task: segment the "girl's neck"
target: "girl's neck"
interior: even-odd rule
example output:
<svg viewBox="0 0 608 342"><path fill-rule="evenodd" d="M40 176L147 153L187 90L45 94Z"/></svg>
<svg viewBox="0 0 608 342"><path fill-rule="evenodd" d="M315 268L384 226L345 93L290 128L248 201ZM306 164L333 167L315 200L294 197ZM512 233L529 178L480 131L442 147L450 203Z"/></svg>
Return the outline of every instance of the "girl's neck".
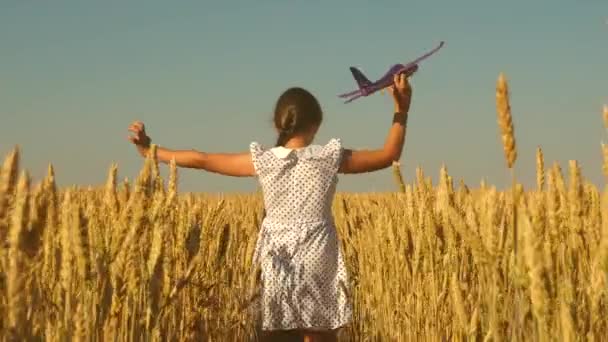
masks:
<svg viewBox="0 0 608 342"><path fill-rule="evenodd" d="M285 148L292 149L297 149L305 147L309 145L311 143L305 137L301 136L295 136L291 138L283 145Z"/></svg>

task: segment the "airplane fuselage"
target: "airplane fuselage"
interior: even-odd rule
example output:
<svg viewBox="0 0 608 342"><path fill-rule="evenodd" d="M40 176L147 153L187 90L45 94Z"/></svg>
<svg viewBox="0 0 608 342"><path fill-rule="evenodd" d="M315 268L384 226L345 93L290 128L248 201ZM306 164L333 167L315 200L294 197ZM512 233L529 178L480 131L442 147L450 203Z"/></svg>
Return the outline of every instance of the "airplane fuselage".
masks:
<svg viewBox="0 0 608 342"><path fill-rule="evenodd" d="M406 66L402 64L395 64L389 68L389 69L381 78L377 80L367 87L360 88L362 96L367 96L375 92L388 87L394 83L393 79L395 74L399 74L404 73L408 78L412 74L417 71L418 65L415 64Z"/></svg>

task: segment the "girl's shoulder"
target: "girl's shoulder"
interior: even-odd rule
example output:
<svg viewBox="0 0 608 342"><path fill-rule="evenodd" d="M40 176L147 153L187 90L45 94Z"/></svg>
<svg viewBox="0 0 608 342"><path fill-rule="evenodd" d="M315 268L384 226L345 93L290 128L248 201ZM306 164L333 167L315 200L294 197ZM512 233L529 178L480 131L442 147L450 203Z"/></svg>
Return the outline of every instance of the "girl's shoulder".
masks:
<svg viewBox="0 0 608 342"><path fill-rule="evenodd" d="M340 138L331 138L324 144L312 144L300 149L295 150L282 147L274 147L268 148L256 141L250 142L250 151L254 157L259 157L272 153L273 155L282 159L294 154L296 154L301 158L316 158L334 155L342 151L342 143Z"/></svg>
<svg viewBox="0 0 608 342"><path fill-rule="evenodd" d="M314 157L329 157L335 155L336 152L341 152L342 148L341 138L330 138L328 142L322 145L318 144L310 145L303 151L303 156Z"/></svg>
<svg viewBox="0 0 608 342"><path fill-rule="evenodd" d="M282 148L268 148L255 141L250 143L250 149L255 170L258 175L263 173L270 169L280 169L292 165L297 160L301 160L310 163L329 166L330 170L337 171L343 154L342 144L340 138L333 138L323 145L313 144L297 150Z"/></svg>

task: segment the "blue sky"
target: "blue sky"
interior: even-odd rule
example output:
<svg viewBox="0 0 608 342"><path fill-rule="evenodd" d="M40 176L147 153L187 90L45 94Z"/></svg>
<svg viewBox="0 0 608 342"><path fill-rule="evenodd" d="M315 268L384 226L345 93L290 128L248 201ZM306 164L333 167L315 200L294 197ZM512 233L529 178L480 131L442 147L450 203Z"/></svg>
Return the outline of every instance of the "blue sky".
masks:
<svg viewBox="0 0 608 342"><path fill-rule="evenodd" d="M128 123L136 119L144 121L153 140L162 146L215 152L244 151L252 140L271 145L275 139L271 124L272 106L282 90L298 84L316 94L326 114L317 142L324 143L331 137L340 137L348 148L381 147L392 118L390 97L378 95L344 105L335 94L355 88L348 66L360 66L371 79L380 76L391 64L411 60L444 40L447 46L423 64L412 80L414 94L402 165L405 177L411 182L419 165L436 180L441 164L446 163L451 176L476 186L482 178L501 187L510 184L496 124L495 83L499 72L505 72L510 82L518 157L516 164L517 177L527 186L535 184L535 146L542 145L548 165L557 160L565 170L569 159L578 159L585 177L602 185L600 140L608 141L601 119L601 106L608 101L608 24L608 2L599 0L427 1L176 1L34 1L0 0L0 155L5 156L16 143L22 147L23 164L37 180L43 176L49 162L55 166L59 185L103 184L111 162L119 163L119 177L134 178L143 162L126 139ZM180 170L180 186L183 191L249 191L256 187L254 179L235 179L192 170ZM340 191L378 191L395 189L390 169L372 174L341 177Z"/></svg>

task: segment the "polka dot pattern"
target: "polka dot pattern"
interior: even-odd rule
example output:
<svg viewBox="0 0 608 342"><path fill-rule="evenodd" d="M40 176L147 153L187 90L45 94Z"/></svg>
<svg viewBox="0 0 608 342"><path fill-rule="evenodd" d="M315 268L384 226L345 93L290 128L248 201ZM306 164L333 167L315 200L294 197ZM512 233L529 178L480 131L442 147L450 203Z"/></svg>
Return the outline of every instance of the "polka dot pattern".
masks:
<svg viewBox="0 0 608 342"><path fill-rule="evenodd" d="M266 214L259 234L253 261L261 265L262 295L256 307L261 316L262 330L291 329L334 329L351 322L352 311L348 290L348 278L331 211L331 207L337 184L337 173L343 153L340 139L332 139L325 145L311 145L302 149L294 150L282 158L255 142L251 143L250 147L256 172L263 191Z"/></svg>

